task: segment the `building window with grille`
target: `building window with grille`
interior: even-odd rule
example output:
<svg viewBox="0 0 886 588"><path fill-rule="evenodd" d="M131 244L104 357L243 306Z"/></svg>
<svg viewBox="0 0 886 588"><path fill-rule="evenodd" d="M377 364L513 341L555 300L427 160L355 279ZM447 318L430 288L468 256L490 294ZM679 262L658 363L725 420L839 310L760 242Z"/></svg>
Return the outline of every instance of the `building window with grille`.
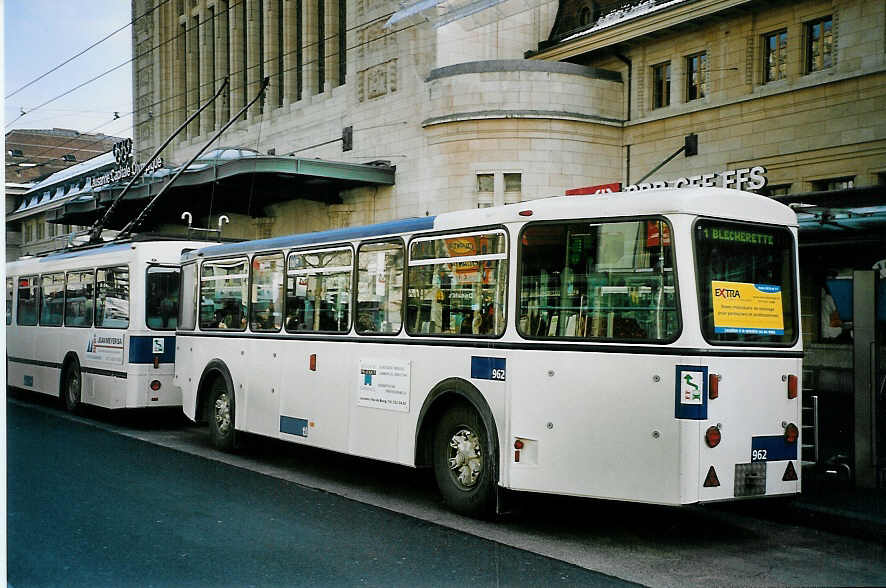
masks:
<svg viewBox="0 0 886 588"><path fill-rule="evenodd" d="M508 204L519 203L522 199L522 178L521 173L503 173L504 187L504 203Z"/></svg>
<svg viewBox="0 0 886 588"><path fill-rule="evenodd" d="M812 182L812 191L836 191L854 188L854 176L845 176L847 177L842 177L817 180Z"/></svg>
<svg viewBox="0 0 886 588"><path fill-rule="evenodd" d="M806 27L806 72L810 73L829 68L833 65L833 23L831 15L808 23Z"/></svg>
<svg viewBox="0 0 886 588"><path fill-rule="evenodd" d="M39 241L43 240L45 236L45 223L41 221L37 221L36 226L36 240Z"/></svg>
<svg viewBox="0 0 886 588"><path fill-rule="evenodd" d="M652 108L658 108L670 105L670 90L671 80L670 61L652 66L652 78L653 82L652 101Z"/></svg>
<svg viewBox="0 0 886 588"><path fill-rule="evenodd" d="M706 51L686 57L686 100L687 102L706 97L706 92L708 68Z"/></svg>
<svg viewBox="0 0 886 588"><path fill-rule="evenodd" d="M493 206L494 202L494 174L490 173L477 174L477 189L478 193L477 206L479 208L484 208Z"/></svg>
<svg viewBox="0 0 886 588"><path fill-rule="evenodd" d="M767 83L786 78L787 36L787 30L783 30L765 35L763 39L764 45L763 82Z"/></svg>
<svg viewBox="0 0 886 588"><path fill-rule="evenodd" d="M23 238L23 242L27 243L33 241L33 226L30 222L28 223L24 223Z"/></svg>

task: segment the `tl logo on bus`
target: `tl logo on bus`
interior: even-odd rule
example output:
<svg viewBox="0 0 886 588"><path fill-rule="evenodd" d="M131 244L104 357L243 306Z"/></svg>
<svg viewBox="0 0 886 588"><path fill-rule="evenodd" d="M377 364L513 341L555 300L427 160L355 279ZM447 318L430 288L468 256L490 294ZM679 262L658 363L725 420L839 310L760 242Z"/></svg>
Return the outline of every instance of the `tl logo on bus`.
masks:
<svg viewBox="0 0 886 588"><path fill-rule="evenodd" d="M702 392L703 381L701 381L701 374L696 371L680 371L681 389L681 403L699 405L703 404L702 396Z"/></svg>

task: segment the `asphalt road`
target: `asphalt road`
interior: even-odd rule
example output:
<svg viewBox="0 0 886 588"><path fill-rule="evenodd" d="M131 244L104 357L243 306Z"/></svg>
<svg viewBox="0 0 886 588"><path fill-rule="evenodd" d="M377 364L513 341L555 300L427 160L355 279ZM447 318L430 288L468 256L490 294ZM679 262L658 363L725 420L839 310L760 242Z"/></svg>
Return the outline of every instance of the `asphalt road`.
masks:
<svg viewBox="0 0 886 588"><path fill-rule="evenodd" d="M44 408L10 403L8 409L8 577L11 586L243 586L326 585L345 586L514 586L548 584L591 586L628 585L622 580L425 521L231 465L165 448L95 427Z"/></svg>
<svg viewBox="0 0 886 588"><path fill-rule="evenodd" d="M555 582L588 585L621 579L653 586L789 585L886 585L886 542L866 541L787 524L779 514L785 503L771 499L677 508L527 494L514 497L512 514L493 522L467 519L445 509L428 472L250 436L237 454L221 453L210 446L205 429L188 424L177 411L163 415L89 410L82 418L64 414L43 396L9 401L9 571L12 586L101 584L176 585L285 585L308 582L318 585L475 585L526 586Z"/></svg>

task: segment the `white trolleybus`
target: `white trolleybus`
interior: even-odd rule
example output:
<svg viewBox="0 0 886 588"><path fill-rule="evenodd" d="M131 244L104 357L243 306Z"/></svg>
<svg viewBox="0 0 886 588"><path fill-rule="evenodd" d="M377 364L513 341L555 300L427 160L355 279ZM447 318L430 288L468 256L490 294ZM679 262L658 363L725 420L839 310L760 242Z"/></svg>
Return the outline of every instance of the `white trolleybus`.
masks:
<svg viewBox="0 0 886 588"><path fill-rule="evenodd" d="M118 242L23 259L6 264L7 385L14 387L60 397L68 410L74 411L83 403L111 409L181 406L181 393L173 384L176 327L178 306L180 255L187 249L207 246L207 241L155 241Z"/></svg>
<svg viewBox="0 0 886 588"><path fill-rule="evenodd" d="M230 449L238 430L409 466L433 468L443 498L456 511L478 517L495 511L500 488L673 505L799 493L801 339L799 326L796 216L789 208L759 195L723 189L676 189L582 197L569 196L351 228L208 247L183 255L181 311L178 325L176 381L182 390L184 412L191 420L208 423L213 444Z"/></svg>

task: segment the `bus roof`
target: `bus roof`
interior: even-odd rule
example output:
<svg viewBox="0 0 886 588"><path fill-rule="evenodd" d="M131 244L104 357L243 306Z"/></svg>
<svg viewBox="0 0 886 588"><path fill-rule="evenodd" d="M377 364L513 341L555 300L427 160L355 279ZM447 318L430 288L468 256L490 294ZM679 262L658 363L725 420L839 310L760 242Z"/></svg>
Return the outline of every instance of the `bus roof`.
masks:
<svg viewBox="0 0 886 588"><path fill-rule="evenodd" d="M667 188L660 189L581 196L560 196L495 207L448 212L435 216L403 219L389 222L211 246L183 254L183 260L191 260L201 256L212 257L232 255L255 251L268 251L308 245L339 242L431 230L446 230L495 225L506 223L577 218L609 218L677 214L689 214L790 226L797 226L797 217L790 208L768 197L732 189L714 188ZM520 215L521 211L532 211L531 216Z"/></svg>

